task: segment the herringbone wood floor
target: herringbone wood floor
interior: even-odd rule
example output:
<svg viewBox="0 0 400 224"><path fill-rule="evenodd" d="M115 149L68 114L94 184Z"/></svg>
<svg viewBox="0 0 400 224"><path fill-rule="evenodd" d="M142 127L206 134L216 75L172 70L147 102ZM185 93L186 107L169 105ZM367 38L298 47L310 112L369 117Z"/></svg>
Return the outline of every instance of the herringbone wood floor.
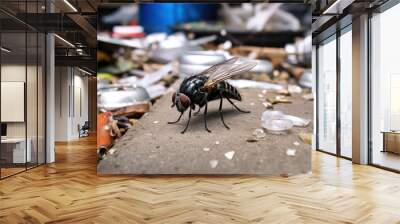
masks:
<svg viewBox="0 0 400 224"><path fill-rule="evenodd" d="M87 138L81 141L57 145L57 162L51 165L43 166L19 175L0 181L0 223L173 223L335 223L400 223L400 175L381 170L373 167L353 165L348 161L317 152L313 153L313 170L312 174L287 178L281 177L231 176L160 176L156 177L96 176L96 161L95 138Z"/></svg>

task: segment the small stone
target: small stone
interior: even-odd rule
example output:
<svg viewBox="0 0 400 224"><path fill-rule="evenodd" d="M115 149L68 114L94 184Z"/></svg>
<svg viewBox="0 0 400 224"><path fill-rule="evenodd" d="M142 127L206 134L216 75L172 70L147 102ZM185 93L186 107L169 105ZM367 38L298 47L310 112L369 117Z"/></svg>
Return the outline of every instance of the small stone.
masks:
<svg viewBox="0 0 400 224"><path fill-rule="evenodd" d="M273 109L273 105L269 102L263 102L263 104L262 102L263 106L267 109Z"/></svg>
<svg viewBox="0 0 400 224"><path fill-rule="evenodd" d="M297 141L296 141L293 143L295 146L299 146L301 144Z"/></svg>
<svg viewBox="0 0 400 224"><path fill-rule="evenodd" d="M205 147L204 149L203 147L203 151L207 152L210 151L210 148Z"/></svg>
<svg viewBox="0 0 400 224"><path fill-rule="evenodd" d="M212 160L208 163L210 163L211 168L213 168L213 169L217 167L218 163L218 160Z"/></svg>
<svg viewBox="0 0 400 224"><path fill-rule="evenodd" d="M263 91L262 89L262 94L266 94L267 92L268 91L264 89Z"/></svg>
<svg viewBox="0 0 400 224"><path fill-rule="evenodd" d="M283 173L279 175L282 177L287 178L289 177L289 174L285 173Z"/></svg>
<svg viewBox="0 0 400 224"><path fill-rule="evenodd" d="M287 149L286 154L289 156L295 156L296 153L296 149Z"/></svg>
<svg viewBox="0 0 400 224"><path fill-rule="evenodd" d="M107 152L111 155L114 154L116 150L113 148L112 148Z"/></svg>
<svg viewBox="0 0 400 224"><path fill-rule="evenodd" d="M231 160L233 157L235 153L235 151L231 151L227 152L224 154L227 159Z"/></svg>
<svg viewBox="0 0 400 224"><path fill-rule="evenodd" d="M257 140L265 138L266 135L263 129L256 129L253 131L253 135Z"/></svg>
<svg viewBox="0 0 400 224"><path fill-rule="evenodd" d="M218 145L221 143L218 141L216 141L215 144Z"/></svg>
<svg viewBox="0 0 400 224"><path fill-rule="evenodd" d="M160 122L156 120L157 121L153 121L153 124L158 124Z"/></svg>
<svg viewBox="0 0 400 224"><path fill-rule="evenodd" d="M264 97L263 94L258 94L259 99L260 98L263 98Z"/></svg>
<svg viewBox="0 0 400 224"><path fill-rule="evenodd" d="M253 106L256 104L253 102L251 102L250 105Z"/></svg>

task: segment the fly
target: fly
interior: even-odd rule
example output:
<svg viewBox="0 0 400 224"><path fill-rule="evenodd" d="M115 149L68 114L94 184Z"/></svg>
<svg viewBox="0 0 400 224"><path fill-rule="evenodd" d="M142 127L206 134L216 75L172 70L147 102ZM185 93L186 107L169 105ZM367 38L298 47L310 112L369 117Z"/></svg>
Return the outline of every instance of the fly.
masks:
<svg viewBox="0 0 400 224"><path fill-rule="evenodd" d="M229 126L224 122L222 108L223 99L227 99L237 110L243 113L248 113L251 111L246 111L241 109L234 104L232 100L241 101L241 96L237 89L224 80L226 80L236 75L242 74L252 69L258 63L241 58L235 57L221 63L214 65L198 74L187 77L183 80L177 92L172 95L172 107L176 106L177 110L181 113L179 117L175 122L168 122L169 124L173 124L179 122L185 111L189 108L189 117L185 128L181 133L183 134L187 129L190 122L192 110L195 110L197 104L199 108L196 113L199 113L201 108L204 107L204 122L205 128L208 132L212 132L208 129L206 121L208 101L220 100L219 109L220 117L223 124L229 130Z"/></svg>

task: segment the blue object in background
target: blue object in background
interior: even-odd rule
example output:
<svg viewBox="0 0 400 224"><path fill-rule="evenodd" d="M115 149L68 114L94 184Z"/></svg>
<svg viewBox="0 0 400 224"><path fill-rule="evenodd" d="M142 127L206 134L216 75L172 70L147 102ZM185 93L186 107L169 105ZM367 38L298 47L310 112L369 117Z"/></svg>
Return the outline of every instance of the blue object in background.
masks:
<svg viewBox="0 0 400 224"><path fill-rule="evenodd" d="M140 25L144 27L145 33L150 34L150 33L161 32L172 33L172 27L176 25L189 22L202 21L211 21L216 19L217 11L217 4L186 3L143 3L139 5L139 21Z"/></svg>

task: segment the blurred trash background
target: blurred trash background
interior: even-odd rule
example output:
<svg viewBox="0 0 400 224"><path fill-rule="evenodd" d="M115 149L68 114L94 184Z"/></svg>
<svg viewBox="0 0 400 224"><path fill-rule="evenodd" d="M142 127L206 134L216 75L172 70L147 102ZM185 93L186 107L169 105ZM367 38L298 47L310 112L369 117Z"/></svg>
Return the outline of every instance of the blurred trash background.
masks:
<svg viewBox="0 0 400 224"><path fill-rule="evenodd" d="M284 133L294 126L308 126L309 120L284 114L279 111L273 111L274 104L291 102L290 95L301 94L305 100L313 100L311 69L311 9L304 4L252 3L233 4L229 3L215 4L165 3L149 3L105 6L99 8L98 45L97 61L98 65L98 118L99 122L98 131L98 141L99 159L105 156L114 143L147 112L158 99L169 92L173 92L173 86L184 77L198 73L211 66L235 56L246 57L257 61L258 65L248 73L233 78L229 83L238 88L261 88L260 99L266 110L260 118L261 122L253 138L259 140L266 133ZM273 97L265 95L269 91L276 93Z"/></svg>

